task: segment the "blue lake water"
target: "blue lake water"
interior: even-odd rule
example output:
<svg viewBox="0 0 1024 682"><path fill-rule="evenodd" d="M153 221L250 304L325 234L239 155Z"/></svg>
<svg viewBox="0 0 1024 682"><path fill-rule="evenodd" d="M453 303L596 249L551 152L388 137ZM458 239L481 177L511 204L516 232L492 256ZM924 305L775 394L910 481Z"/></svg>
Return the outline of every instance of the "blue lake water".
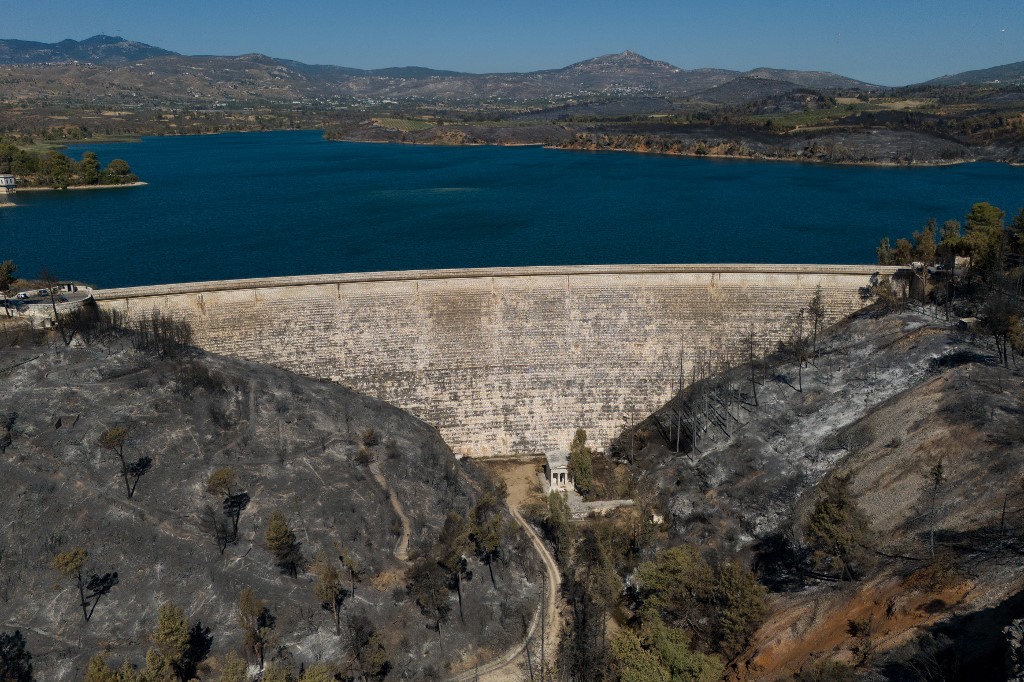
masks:
<svg viewBox="0 0 1024 682"><path fill-rule="evenodd" d="M963 218L973 202L988 201L1013 214L1024 204L1024 169L985 163L935 168L838 167L810 164L714 160L617 153L566 152L539 148L439 147L328 142L315 130L192 137L155 137L132 143L71 147L71 156L93 148L104 162L123 157L149 185L131 189L17 194L17 208L0 210L0 260L13 258L24 276L34 276L44 265L56 274L105 287L229 278L402 269L528 265L631 263L772 262L871 263L880 237L907 235L930 219Z"/></svg>

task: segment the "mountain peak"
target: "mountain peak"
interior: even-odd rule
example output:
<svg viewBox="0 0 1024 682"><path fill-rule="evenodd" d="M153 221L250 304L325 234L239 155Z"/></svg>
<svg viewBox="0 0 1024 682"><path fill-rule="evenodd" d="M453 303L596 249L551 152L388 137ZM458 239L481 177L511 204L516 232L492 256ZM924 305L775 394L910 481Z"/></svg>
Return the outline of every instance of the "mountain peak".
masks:
<svg viewBox="0 0 1024 682"><path fill-rule="evenodd" d="M0 42L0 63L72 62L77 61L97 63L120 63L136 61L150 57L172 55L176 53L139 42L128 40L120 36L98 34L80 41L68 39L55 43L47 43L9 40Z"/></svg>
<svg viewBox="0 0 1024 682"><path fill-rule="evenodd" d="M612 63L641 63L654 64L659 63L631 50L626 50L622 52L603 55L586 61L592 62L601 61Z"/></svg>
<svg viewBox="0 0 1024 682"><path fill-rule="evenodd" d="M607 54L579 62L567 68L577 70L588 70L593 69L606 70L610 69L633 70L678 71L678 68L665 62L653 60L631 50L627 50L619 53Z"/></svg>
<svg viewBox="0 0 1024 682"><path fill-rule="evenodd" d="M129 41L120 36L112 36L104 34L98 34L78 42L79 45L105 45L122 43L141 44L133 41ZM66 41L69 42L76 42L74 41Z"/></svg>

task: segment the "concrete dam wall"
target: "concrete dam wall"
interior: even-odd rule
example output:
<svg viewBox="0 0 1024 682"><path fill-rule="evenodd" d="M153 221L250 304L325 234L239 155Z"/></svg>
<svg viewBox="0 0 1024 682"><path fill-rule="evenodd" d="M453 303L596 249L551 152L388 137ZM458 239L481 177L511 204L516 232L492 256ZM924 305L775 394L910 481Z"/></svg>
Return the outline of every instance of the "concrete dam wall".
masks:
<svg viewBox="0 0 1024 682"><path fill-rule="evenodd" d="M795 315L821 288L830 323L867 305L862 293L874 273L889 274L896 269L873 266L763 265L641 265L508 268L364 273L207 282L94 291L98 306L137 318L155 310L191 322L198 345L211 352L267 363L317 378L326 378L402 407L436 427L456 452L475 457L567 448L577 426L586 428L595 447L604 447L628 419L644 419L679 389L680 365L685 375L703 350L740 359L743 339L751 328L765 350L789 336Z"/></svg>

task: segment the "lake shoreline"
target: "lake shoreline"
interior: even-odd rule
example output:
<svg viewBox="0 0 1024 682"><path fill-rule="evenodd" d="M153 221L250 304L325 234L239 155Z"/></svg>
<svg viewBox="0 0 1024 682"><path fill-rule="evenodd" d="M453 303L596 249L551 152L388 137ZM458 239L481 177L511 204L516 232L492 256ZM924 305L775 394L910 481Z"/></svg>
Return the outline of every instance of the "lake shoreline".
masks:
<svg viewBox="0 0 1024 682"><path fill-rule="evenodd" d="M882 236L908 233L934 219L961 219L979 199L1013 212L1019 207L1024 169L979 162L952 167L872 168L816 164L671 160L648 154L558 154L538 145L513 150L490 144L464 150L413 144L327 144L318 131L147 137L146 143L110 147L105 156L126 158L127 151L151 186L138 191L61 193L50 190L13 199L27 210L0 212L6 235L6 255L27 273L46 268L106 287L326 273L604 263L752 263L866 263Z"/></svg>
<svg viewBox="0 0 1024 682"><path fill-rule="evenodd" d="M16 193L29 192L62 191L113 189L145 186L149 184L148 182L138 181L140 182L131 183L108 185L79 185L69 186L65 188L47 187L28 187L16 188Z"/></svg>
<svg viewBox="0 0 1024 682"><path fill-rule="evenodd" d="M146 137L153 138L198 137L239 134L287 132L291 130L313 132L320 132L328 142L343 142L373 144L390 144L435 147L538 147L560 151L621 152L659 156L688 158L726 160L802 163L831 166L895 168L918 168L947 167L975 163L982 161L1017 167L1024 167L1024 161L968 158L915 160L909 163L896 161L860 161L854 160L830 161L814 157L722 154L709 153L703 154L682 151L670 152L653 150L620 148L588 149L569 145L564 146L542 142L508 142L477 140L471 142L417 140L363 139L351 137L328 137L324 128L309 128L308 129L223 131L151 136L140 136L130 141L137 142ZM67 145L106 144L124 143L124 140L76 141ZM67 189L89 189L97 186L75 186ZM57 188L26 188L20 191Z"/></svg>
<svg viewBox="0 0 1024 682"><path fill-rule="evenodd" d="M585 149L552 145L541 145L546 149L570 152L591 152L595 153L616 152L671 157L759 162L799 163L830 166L893 168L924 168L947 167L977 163L975 159L920 161L910 163L871 161L829 161L812 158L732 155L711 153L703 154L680 152L665 152L646 150L614 148L604 149ZM991 161L995 163L1005 163L1011 166L1024 165L1011 162Z"/></svg>
<svg viewBox="0 0 1024 682"><path fill-rule="evenodd" d="M701 154L689 152L670 152L642 149L612 148L592 149L535 142L522 143L514 142L509 143L480 141L467 142L399 140L345 138L329 138L325 137L325 141L370 144L387 144L432 147L484 147L505 148L538 147L557 151L574 152L616 152L668 157L765 162L799 163L830 166L894 168L923 168L946 167L977 163L979 159L931 160L922 160L909 163L903 162L869 161L829 161L815 158L756 155L717 154L713 153ZM1024 164L1010 161L988 160L995 163L1016 167Z"/></svg>

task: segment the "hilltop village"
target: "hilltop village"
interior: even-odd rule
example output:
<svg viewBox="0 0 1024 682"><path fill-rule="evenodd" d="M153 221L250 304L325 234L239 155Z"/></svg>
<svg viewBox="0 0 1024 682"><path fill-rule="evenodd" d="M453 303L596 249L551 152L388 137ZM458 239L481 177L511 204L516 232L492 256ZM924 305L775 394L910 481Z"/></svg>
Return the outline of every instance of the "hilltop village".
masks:
<svg viewBox="0 0 1024 682"><path fill-rule="evenodd" d="M546 409L485 451L465 432L413 416L377 396L414 378L378 360L379 384L353 391L310 367L304 376L283 356L256 363L241 351L257 338L210 334L243 322L239 308L153 310L145 290L92 291L81 305L32 317L8 305L0 319L0 472L8 483L0 559L0 671L11 680L366 680L370 679L697 680L1007 679L1023 672L1020 553L1024 527L1020 354L1024 354L1019 286L1024 218L979 202L964 217L881 242L874 272L833 272L767 311L777 326L742 325L683 351L680 369L648 387L670 392L614 429L591 428L587 410L563 413L533 394ZM421 294L435 325L475 329L473 296ZM27 291L40 311L58 295L47 282L19 280L15 263L0 266L0 286L9 300ZM719 272L715 289L785 289L785 274L749 270L732 284ZM527 369L521 391L558 387ZM435 336L446 353L462 352L455 337ZM203 295L178 285L160 297ZM541 446L521 444L530 432L547 434ZM717 314L743 302L729 294ZM382 286L397 300L400 281ZM470 448L456 455L446 437ZM492 429L485 414L472 428Z"/></svg>

